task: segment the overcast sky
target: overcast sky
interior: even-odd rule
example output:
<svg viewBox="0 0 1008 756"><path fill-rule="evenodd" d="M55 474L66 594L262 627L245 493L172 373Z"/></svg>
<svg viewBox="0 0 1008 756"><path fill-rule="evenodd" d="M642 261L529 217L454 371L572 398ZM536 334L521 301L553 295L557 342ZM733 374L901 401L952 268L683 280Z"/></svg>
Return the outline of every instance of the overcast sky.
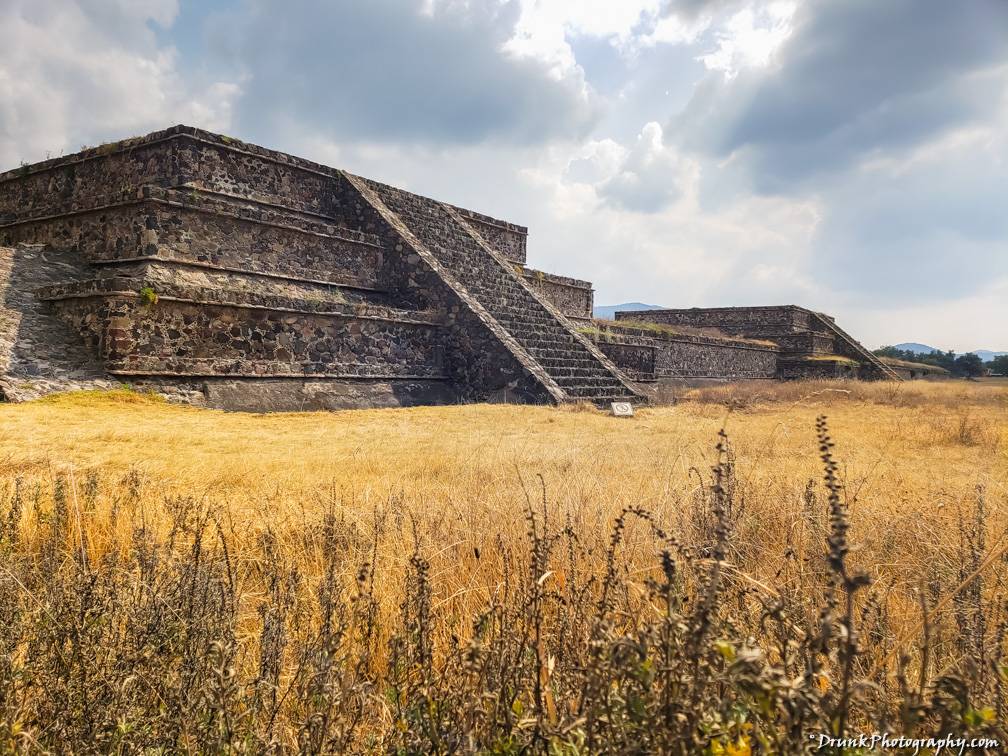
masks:
<svg viewBox="0 0 1008 756"><path fill-rule="evenodd" d="M0 168L184 122L219 131L388 182L530 226L529 265L594 281L597 305L639 301L677 307L795 303L828 312L869 347L909 340L959 350L1008 348L1008 0L567 0L0 0Z"/></svg>

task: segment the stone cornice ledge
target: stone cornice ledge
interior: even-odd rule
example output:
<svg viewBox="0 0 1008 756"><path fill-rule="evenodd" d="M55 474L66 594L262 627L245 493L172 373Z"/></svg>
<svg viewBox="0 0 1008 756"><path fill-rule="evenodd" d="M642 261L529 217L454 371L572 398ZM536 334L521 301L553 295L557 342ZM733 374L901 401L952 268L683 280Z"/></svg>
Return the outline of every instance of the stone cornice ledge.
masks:
<svg viewBox="0 0 1008 756"><path fill-rule="evenodd" d="M377 307L373 305L343 305L328 301L314 301L275 296L258 296L251 292L189 287L168 286L158 282L148 283L142 279L122 278L105 278L42 287L34 292L37 298L44 301L57 301L90 298L111 298L139 300L141 289L148 285L155 289L159 301L205 305L340 318L381 321L423 326L442 327L445 323L441 315L424 311Z"/></svg>

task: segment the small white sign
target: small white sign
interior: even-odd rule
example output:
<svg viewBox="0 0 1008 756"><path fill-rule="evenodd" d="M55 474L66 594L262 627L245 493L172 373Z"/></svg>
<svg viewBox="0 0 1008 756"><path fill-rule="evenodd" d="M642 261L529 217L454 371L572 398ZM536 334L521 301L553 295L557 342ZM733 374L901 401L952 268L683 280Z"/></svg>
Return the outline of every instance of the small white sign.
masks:
<svg viewBox="0 0 1008 756"><path fill-rule="evenodd" d="M611 402L611 411L613 416L618 417L634 417L633 405L629 402Z"/></svg>

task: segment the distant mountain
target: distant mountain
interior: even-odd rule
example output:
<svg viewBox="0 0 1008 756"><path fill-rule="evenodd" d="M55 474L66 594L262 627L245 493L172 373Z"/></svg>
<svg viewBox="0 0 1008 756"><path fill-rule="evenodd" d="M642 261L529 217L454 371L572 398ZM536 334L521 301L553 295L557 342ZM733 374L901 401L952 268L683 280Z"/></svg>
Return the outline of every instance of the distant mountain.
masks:
<svg viewBox="0 0 1008 756"><path fill-rule="evenodd" d="M614 319L616 311L638 311L659 309L663 309L662 306L646 304L638 302L632 302L615 305L594 307L593 314L595 318L604 319Z"/></svg>
<svg viewBox="0 0 1008 756"><path fill-rule="evenodd" d="M928 354L934 351L945 351L927 345L914 342L909 342L894 345L894 348L906 351L910 351L916 354ZM996 357L1008 354L1008 352L985 350L972 350L972 351L958 354L964 354L973 353L977 355L985 362L990 361Z"/></svg>
<svg viewBox="0 0 1008 756"><path fill-rule="evenodd" d="M893 348L905 351L909 351L918 354L928 354L936 351L940 352L944 351L924 344L913 342L907 342L893 345Z"/></svg>

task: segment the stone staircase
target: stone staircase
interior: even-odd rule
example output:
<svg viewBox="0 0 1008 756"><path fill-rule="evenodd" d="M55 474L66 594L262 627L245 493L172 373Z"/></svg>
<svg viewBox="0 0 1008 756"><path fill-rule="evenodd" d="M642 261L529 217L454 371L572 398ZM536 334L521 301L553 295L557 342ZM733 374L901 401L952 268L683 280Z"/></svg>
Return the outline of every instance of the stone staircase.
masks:
<svg viewBox="0 0 1008 756"><path fill-rule="evenodd" d="M895 371L883 362L875 355L834 323L829 317L822 313L813 313L824 328L836 339L842 342L860 358L871 365L884 379L898 381L903 380Z"/></svg>
<svg viewBox="0 0 1008 756"><path fill-rule="evenodd" d="M556 401L588 401L599 405L614 401L644 402L645 398L596 346L576 330L569 320L536 293L504 258L490 246L451 206L379 183L346 174L347 178L368 202L424 256L430 255L439 274L482 317L492 319L496 334L511 334L500 341L537 376Z"/></svg>

